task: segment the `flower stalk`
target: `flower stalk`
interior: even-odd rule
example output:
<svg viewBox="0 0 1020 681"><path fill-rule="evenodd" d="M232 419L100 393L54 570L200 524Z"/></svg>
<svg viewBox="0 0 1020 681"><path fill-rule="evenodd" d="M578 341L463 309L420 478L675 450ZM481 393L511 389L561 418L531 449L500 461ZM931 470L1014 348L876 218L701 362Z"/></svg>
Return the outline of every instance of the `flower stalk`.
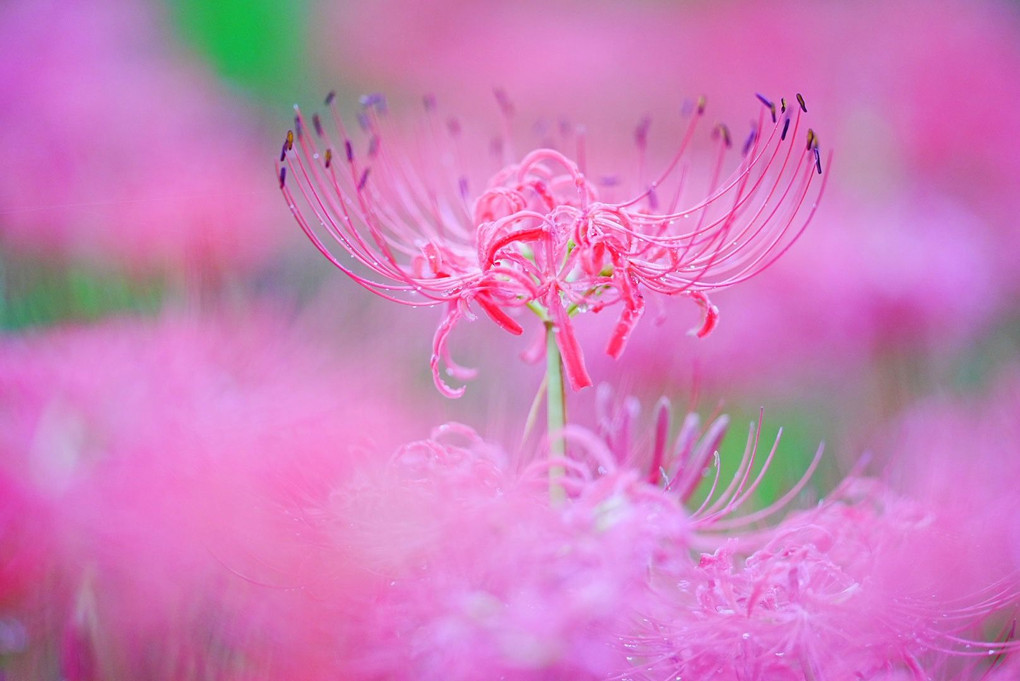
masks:
<svg viewBox="0 0 1020 681"><path fill-rule="evenodd" d="M552 321L546 321L546 383L547 421L547 436L549 440L549 455L551 460L563 459L565 455L564 429L566 424L566 395L563 378L563 364L556 338L558 329ZM565 472L562 465L551 465L549 469L549 487L550 499L555 503L565 501L566 495L561 480Z"/></svg>

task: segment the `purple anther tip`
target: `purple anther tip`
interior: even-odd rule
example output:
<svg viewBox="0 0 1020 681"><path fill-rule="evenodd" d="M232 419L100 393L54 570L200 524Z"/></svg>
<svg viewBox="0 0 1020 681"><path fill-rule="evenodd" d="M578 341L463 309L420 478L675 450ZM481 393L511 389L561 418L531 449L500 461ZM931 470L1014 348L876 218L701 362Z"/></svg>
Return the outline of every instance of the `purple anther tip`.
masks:
<svg viewBox="0 0 1020 681"><path fill-rule="evenodd" d="M806 104L803 96L801 93L797 93L796 98L799 105L803 112L807 112Z"/></svg>
<svg viewBox="0 0 1020 681"><path fill-rule="evenodd" d="M362 173L357 185L357 191L362 191L367 183L369 175L371 168L366 168Z"/></svg>
<svg viewBox="0 0 1020 681"><path fill-rule="evenodd" d="M773 123L777 123L776 107L775 103L760 93L756 93L756 97L763 105L769 109Z"/></svg>
<svg viewBox="0 0 1020 681"><path fill-rule="evenodd" d="M746 156L749 152L757 137L757 129L752 128L743 146L742 150L742 154Z"/></svg>
<svg viewBox="0 0 1020 681"><path fill-rule="evenodd" d="M281 189L284 188L286 179L287 167L281 167L279 174L279 184Z"/></svg>
<svg viewBox="0 0 1020 681"><path fill-rule="evenodd" d="M514 111L514 106L504 90L500 88L495 88L493 92L498 104L500 107L503 114L508 117L513 115Z"/></svg>
<svg viewBox="0 0 1020 681"><path fill-rule="evenodd" d="M344 141L345 148L345 152L348 163L352 163L354 157L353 146L350 140L348 139Z"/></svg>
<svg viewBox="0 0 1020 681"><path fill-rule="evenodd" d="M336 98L336 91L330 91L327 95L324 101L325 105L330 106Z"/></svg>
<svg viewBox="0 0 1020 681"><path fill-rule="evenodd" d="M321 120L318 114L313 114L312 120L313 122L313 126L316 132L320 137L324 135L324 131L322 125Z"/></svg>
<svg viewBox="0 0 1020 681"><path fill-rule="evenodd" d="M635 130L635 141L640 149L645 149L647 145L647 139L651 121L649 116L644 116L638 124Z"/></svg>
<svg viewBox="0 0 1020 681"><path fill-rule="evenodd" d="M361 96L359 101L360 106L364 109L373 109L378 113L385 113L387 108L385 97L380 93L372 93Z"/></svg>

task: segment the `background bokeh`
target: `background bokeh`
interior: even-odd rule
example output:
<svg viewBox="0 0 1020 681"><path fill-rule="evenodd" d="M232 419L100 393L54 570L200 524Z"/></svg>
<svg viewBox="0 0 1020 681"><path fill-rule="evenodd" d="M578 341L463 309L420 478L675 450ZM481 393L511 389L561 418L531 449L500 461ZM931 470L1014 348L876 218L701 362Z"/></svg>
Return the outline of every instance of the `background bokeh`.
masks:
<svg viewBox="0 0 1020 681"><path fill-rule="evenodd" d="M598 357L608 320L581 320L593 376L650 405L661 395L707 414L720 409L745 424L765 408L767 442L782 425L781 462L758 494L766 499L796 480L821 441L828 451L813 494L822 494L863 455L919 494L942 495L966 510L969 496L951 493L952 476L910 474L934 448L943 471L957 459L973 462L971 489L985 489L998 517L1015 512L1014 493L987 471L1014 471L1019 458L1017 386L1020 334L1020 6L1004 0L907 0L888 2L575 0L380 2L274 1L8 0L0 5L0 329L0 671L57 674L56 648L79 645L65 623L96 615L81 599L128 587L152 595L149 584L109 573L169 557L213 601L215 564L190 544L206 513L194 498L222 497L226 516L251 533L267 521L243 502L248 491L269 505L310 490L355 458L330 462L330 446L383 452L445 420L463 421L512 452L523 449L524 416L541 381L541 368L517 361L526 344L482 320L457 332L453 353L482 372L461 401L445 401L433 388L427 365L439 310L406 309L377 300L336 271L304 240L279 194L273 164L296 102L312 112L331 89L350 113L363 92L385 92L393 118L413 121L427 93L484 137L499 127L494 87L513 100L518 139L538 140L551 120L586 124L598 167L625 174L634 170L634 130L650 117L650 161L669 159L683 102L705 94L711 116L739 128L758 114L757 91L776 98L804 92L816 131L835 157L822 206L808 231L785 259L750 283L714 297L723 318L706 340L687 336L699 313L688 301L668 301L649 313L620 361ZM202 640L241 634L217 629L207 611L161 590L161 611ZM262 579L308 567L291 545L271 567L233 556ZM232 617L274 622L273 602L227 609ZM571 397L571 419L593 424L593 394ZM151 532L170 537L157 552L124 557ZM276 551L288 534L273 524L260 545ZM141 616L126 607L106 614L126 627ZM106 671L141 668L124 652ZM237 669L273 668L268 660L234 660ZM314 668L314 640L305 637L301 654ZM303 633L270 628L274 644ZM724 446L723 458L744 448L738 436ZM64 678L90 678L88 669L62 670ZM133 518L110 526L101 517Z"/></svg>

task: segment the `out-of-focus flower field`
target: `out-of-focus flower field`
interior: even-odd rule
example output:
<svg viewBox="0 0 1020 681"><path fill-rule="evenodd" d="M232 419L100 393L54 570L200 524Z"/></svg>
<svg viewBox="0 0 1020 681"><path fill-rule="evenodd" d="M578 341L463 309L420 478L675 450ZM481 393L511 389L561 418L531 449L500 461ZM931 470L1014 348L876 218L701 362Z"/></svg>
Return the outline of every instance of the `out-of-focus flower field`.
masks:
<svg viewBox="0 0 1020 681"><path fill-rule="evenodd" d="M861 2L657 0L396 1L6 0L0 9L0 461L0 679L190 679L1020 679L1015 621L1020 589L1020 5L1005 0ZM603 198L636 186L656 216L655 176L673 168L681 192L707 185L724 137L752 158L781 100L780 116L806 115L820 178L793 209L815 210L805 231L767 268L708 297L618 293L636 320L617 359L604 352L620 312L570 301L542 289L540 324L523 294L444 305L405 307L372 295L322 257L297 224L287 201L347 219L327 247L345 268L376 244L335 236L359 219L371 225L449 215L441 190L447 155L464 174L448 184L469 211L492 217L468 199L533 148L553 147L574 158ZM566 391L565 431L558 435L539 426L547 381L542 328L564 348L582 347L593 387ZM325 154L296 155L322 125L339 130L323 100L329 92L345 128L322 168L380 158L376 171L329 184L337 195L302 195L299 175ZM434 279L447 276L439 234L395 246ZM437 377L467 388L457 401L435 390L430 357ZM705 121L673 167L693 110ZM563 499L548 498L546 468L564 474ZM591 301L610 289L602 265L592 271ZM531 241L519 253L524 272L542 257ZM448 357L479 371L472 381L464 371L440 372ZM293 139L295 103L307 118ZM385 255L366 267L392 271ZM802 154L807 122L792 145Z"/></svg>

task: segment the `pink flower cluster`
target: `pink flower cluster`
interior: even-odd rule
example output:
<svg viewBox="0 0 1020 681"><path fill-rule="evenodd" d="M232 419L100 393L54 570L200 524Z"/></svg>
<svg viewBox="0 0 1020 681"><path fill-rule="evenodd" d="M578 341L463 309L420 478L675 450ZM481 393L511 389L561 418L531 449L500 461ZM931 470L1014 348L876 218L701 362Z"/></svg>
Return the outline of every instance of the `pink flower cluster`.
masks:
<svg viewBox="0 0 1020 681"><path fill-rule="evenodd" d="M930 581L938 566L910 567L919 550L966 547L941 535L937 500L911 501L878 482L853 474L813 509L793 513L772 528L761 521L783 510L798 490L768 509L742 511L764 473L752 475L757 436L753 429L745 458L730 481L694 495L650 470L655 461L676 480L719 468L705 453L714 451L725 431L725 419L703 428L689 415L670 446L668 408L663 404L647 448L630 444L622 461L617 458L633 424L630 415L615 415L616 427L603 434L572 428L573 455L565 462L570 504L548 503L543 470L553 462L541 459L517 473L506 455L461 425L442 426L429 439L403 446L390 461L337 487L327 500L320 532L365 571L364 591L337 607L353 620L343 638L352 678L471 678L482 672L506 678L600 678L841 679L916 678L978 678L1016 646L1012 641L986 642L983 626L1000 627L1002 639L1012 636L997 614L1016 605L1018 584L1015 572L988 586Z"/></svg>
<svg viewBox="0 0 1020 681"><path fill-rule="evenodd" d="M432 369L437 388L448 397L460 397L464 388L452 389L441 379L441 361L455 378L468 379L474 374L450 360L446 342L454 326L476 306L511 334L523 334L523 327L508 311L527 306L554 330L569 384L576 390L592 384L570 317L582 312L622 306L605 351L619 358L645 307L643 291L691 297L701 308L705 319L696 334L703 337L715 327L718 312L705 293L745 281L770 266L803 231L814 212L823 167L816 134L801 121L808 108L799 93L796 103L774 102L759 94L763 108L742 145L735 168L726 164L734 140L725 124L714 127L715 161L707 173L707 191L690 198L693 172L685 155L705 114L704 101L692 106L675 155L654 179L637 182L629 198L616 202L586 174L583 134L572 140L577 146L576 162L555 148L538 148L494 173L480 193L471 193L468 178L474 169L461 166L455 147L461 126L451 123L446 134L436 131L435 102L426 98L428 139L405 147L385 126L386 103L377 95L363 98L359 121L367 142L362 153L340 118L332 94L326 99L337 131L328 133L317 114L311 131L300 112L281 152L280 186L301 228L328 259L356 282L387 299L411 305L446 305L446 314L435 335ZM643 154L647 141L647 127L637 130L638 147ZM508 128L512 105L498 92ZM334 241L355 263L333 253L328 241ZM503 138L499 146L511 146L512 140Z"/></svg>

